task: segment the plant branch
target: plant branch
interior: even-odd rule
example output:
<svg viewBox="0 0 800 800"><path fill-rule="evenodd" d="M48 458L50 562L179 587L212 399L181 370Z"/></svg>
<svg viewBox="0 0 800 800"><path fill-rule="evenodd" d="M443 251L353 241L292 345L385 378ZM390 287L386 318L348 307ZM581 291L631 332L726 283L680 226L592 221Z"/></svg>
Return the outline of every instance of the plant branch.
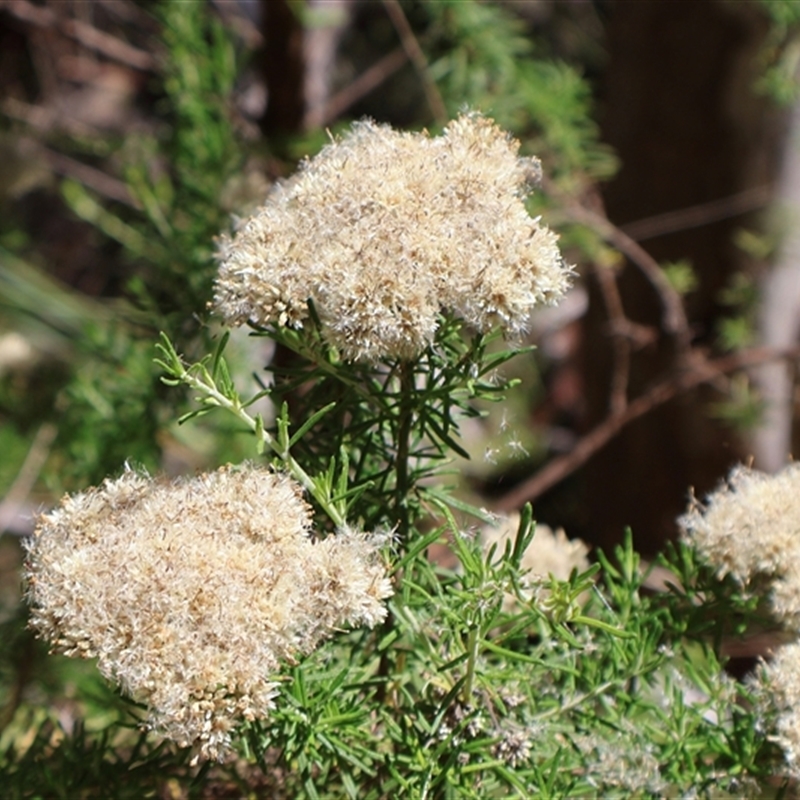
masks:
<svg viewBox="0 0 800 800"><path fill-rule="evenodd" d="M406 17L398 0L382 0L384 7L400 37L403 48L412 62L420 77L429 107L435 120L438 124L443 125L448 121L448 113L440 92L430 75L427 59Z"/></svg>
<svg viewBox="0 0 800 800"><path fill-rule="evenodd" d="M343 526L346 521L340 512L335 508L327 494L322 491L294 458L287 449L282 447L263 427L256 418L247 413L238 399L231 399L217 389L212 380L205 380L181 364L183 370L179 377L182 382L194 389L202 392L211 400L210 404L229 410L243 422L255 433L260 433L264 444L272 450L286 466L291 475L300 483L319 504L337 527Z"/></svg>
<svg viewBox="0 0 800 800"><path fill-rule="evenodd" d="M11 486L0 504L0 534L12 528L37 480L50 453L50 449L59 430L51 423L43 423L37 432L21 467Z"/></svg>
<svg viewBox="0 0 800 800"><path fill-rule="evenodd" d="M557 197L561 206L561 212L571 221L590 228L604 240L622 253L643 273L659 295L663 306L662 323L665 331L674 337L681 355L686 356L691 346L691 332L681 296L670 283L657 261L630 236L614 224L604 215L587 208L575 200L555 192L551 184L547 186L548 192Z"/></svg>
<svg viewBox="0 0 800 800"><path fill-rule="evenodd" d="M43 146L31 138L20 138L19 145L25 151L37 156L46 162L55 173L74 180L82 184L89 189L113 201L121 203L133 208L141 209L141 205L133 198L124 182L96 168Z"/></svg>
<svg viewBox="0 0 800 800"><path fill-rule="evenodd" d="M115 61L141 71L151 71L155 69L156 63L154 56L150 53L135 47L80 20L61 17L48 8L36 5L26 0L0 0L0 7L21 21L44 28L54 28L83 46Z"/></svg>
<svg viewBox="0 0 800 800"><path fill-rule="evenodd" d="M715 359L695 354L693 365L677 374L658 383L645 393L629 403L621 413L610 415L580 439L571 451L554 459L532 476L503 496L493 504L494 510L507 512L521 507L524 503L533 501L583 465L625 427L631 422L682 393L734 371L781 359L791 360L800 358L800 347L783 350L758 347Z"/></svg>
<svg viewBox="0 0 800 800"><path fill-rule="evenodd" d="M346 110L379 86L391 75L400 69L408 60L408 55L405 49L401 46L384 56L368 68L348 85L333 95L321 109L310 112L304 120L304 128L325 127L341 116Z"/></svg>
<svg viewBox="0 0 800 800"><path fill-rule="evenodd" d="M614 276L609 268L598 265L594 271L608 312L610 333L612 338L613 364L609 401L609 407L612 415L622 413L627 405L627 392L630 373L631 341L629 330L631 324L625 315L619 290Z"/></svg>
<svg viewBox="0 0 800 800"><path fill-rule="evenodd" d="M648 217L620 226L620 230L633 239L639 242L662 235L699 227L736 216L765 207L769 201L773 191L771 186L759 186L716 200Z"/></svg>
<svg viewBox="0 0 800 800"><path fill-rule="evenodd" d="M403 546L408 544L410 529L409 494L410 490L409 475L410 439L413 420L413 406L414 376L413 364L404 361L400 366L399 375L400 386L399 395L399 409L397 443L397 450L395 458L395 505L397 512L398 535Z"/></svg>

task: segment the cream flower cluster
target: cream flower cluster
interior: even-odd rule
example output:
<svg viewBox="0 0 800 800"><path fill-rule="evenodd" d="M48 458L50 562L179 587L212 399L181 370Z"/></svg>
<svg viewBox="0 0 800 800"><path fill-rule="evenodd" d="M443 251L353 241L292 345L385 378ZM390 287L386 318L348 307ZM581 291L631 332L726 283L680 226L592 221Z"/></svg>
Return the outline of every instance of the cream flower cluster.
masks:
<svg viewBox="0 0 800 800"><path fill-rule="evenodd" d="M171 482L154 480L130 470L101 486L64 499L59 508L41 517L28 551L27 570L32 627L61 654L97 659L100 672L119 683L124 691L150 708L149 726L183 746L196 745L200 759L222 759L230 753L232 730L242 721L267 717L277 690L274 675L283 661L308 652L341 624L373 626L385 618L384 600L392 591L378 552L381 538L345 530L318 542L310 537L310 511L297 484L266 469L247 465Z"/></svg>
<svg viewBox="0 0 800 800"><path fill-rule="evenodd" d="M764 686L770 694L779 712L777 723L777 741L783 749L788 767L794 778L800 778L800 672L797 667L800 662L800 641L779 646L762 671L761 678Z"/></svg>
<svg viewBox="0 0 800 800"><path fill-rule="evenodd" d="M755 581L761 584L766 582L771 590L772 613L790 628L800 631L800 463L793 463L774 476L742 466L734 468L725 483L701 503L694 497L687 513L678 520L685 539L691 542L706 561L715 567L721 577L730 574L745 588Z"/></svg>
<svg viewBox="0 0 800 800"><path fill-rule="evenodd" d="M538 159L518 157L519 144L487 118L472 112L452 121L440 136L400 132L364 120L303 165L292 180L276 187L258 212L242 224L233 238L221 237L214 306L229 324L284 325L301 326L308 316L308 301L312 301L321 321L324 337L345 359L372 362L385 358L412 359L434 340L440 312L452 313L482 332L498 326L513 336L523 332L534 305L557 300L566 290L570 276L557 247L557 235L528 215L523 201L541 172Z"/></svg>
<svg viewBox="0 0 800 800"><path fill-rule="evenodd" d="M774 476L741 466L734 469L724 484L701 503L694 499L688 511L679 521L684 536L707 562L716 568L720 576L730 575L744 587L756 592L763 591L768 598L772 613L786 628L789 635L800 636L800 463L792 463ZM785 752L788 765L795 777L800 777L800 642L796 641L779 646L763 670L762 678L778 709L778 739Z"/></svg>

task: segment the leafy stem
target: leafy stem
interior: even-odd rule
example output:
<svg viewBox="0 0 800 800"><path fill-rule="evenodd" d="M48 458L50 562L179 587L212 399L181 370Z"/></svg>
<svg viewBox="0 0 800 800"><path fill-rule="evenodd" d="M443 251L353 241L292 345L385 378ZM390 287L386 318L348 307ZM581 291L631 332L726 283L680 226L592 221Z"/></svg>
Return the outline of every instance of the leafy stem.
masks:
<svg viewBox="0 0 800 800"><path fill-rule="evenodd" d="M265 429L260 415L253 416L249 414L232 384L220 354L228 338L224 336L211 360L212 370L207 369L207 360L187 367L182 360L165 334L161 333L157 347L162 357L155 360L168 374L170 378L161 378L168 384L182 383L205 395L204 405L223 408L231 412L259 437L260 441L274 453L285 466L287 470L309 493L338 528L346 523L344 515L331 498L331 480L314 480L302 467L290 453L290 441L286 427L279 428L279 435L276 439ZM181 421L205 412L201 409L182 416Z"/></svg>

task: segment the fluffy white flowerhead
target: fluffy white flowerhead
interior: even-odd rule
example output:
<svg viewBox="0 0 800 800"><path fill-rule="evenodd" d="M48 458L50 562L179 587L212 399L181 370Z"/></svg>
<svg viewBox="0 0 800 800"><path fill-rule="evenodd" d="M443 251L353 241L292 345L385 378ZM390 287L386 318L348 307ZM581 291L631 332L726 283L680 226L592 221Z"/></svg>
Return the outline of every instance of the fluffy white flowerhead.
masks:
<svg viewBox="0 0 800 800"><path fill-rule="evenodd" d="M392 591L378 553L379 538L346 530L318 542L310 537L310 512L297 483L263 468L248 465L172 482L155 480L130 470L96 488L64 499L57 509L41 518L29 547L27 570L32 627L63 654L97 659L100 672L119 683L124 691L149 707L149 725L182 746L195 745L201 758L224 758L230 751L232 730L243 721L267 716L277 689L274 674L284 660L309 651L340 625L374 625L386 616L383 601Z"/></svg>
<svg viewBox="0 0 800 800"><path fill-rule="evenodd" d="M541 172L538 159L518 157L519 143L480 114L465 114L449 124L441 136L431 137L426 133L403 133L366 121L355 124L349 133L303 164L294 179L275 188L260 211L243 223L233 238L220 238L220 267L215 292L215 307L229 324L301 325L308 316L308 301L312 301L319 315L324 337L348 360L376 361L382 358L413 358L434 340L440 312L455 314L482 332L498 325L512 336L522 332L535 305L556 300L567 290L570 274L557 249L557 235L528 215L523 201Z"/></svg>
<svg viewBox="0 0 800 800"><path fill-rule="evenodd" d="M800 671L797 666L800 661L800 643L792 642L778 647L772 658L764 665L760 675L763 686L771 696L775 707L779 713L777 721L777 740L784 751L787 764L793 777L800 778Z"/></svg>
<svg viewBox="0 0 800 800"><path fill-rule="evenodd" d="M777 474L770 475L741 466L735 468L724 483L702 503L693 498L687 513L679 519L684 537L721 576L729 575L751 591L768 597L773 615L788 629L783 634L796 636L800 631L800 463L792 463ZM761 672L763 683L779 713L777 723L777 740L783 749L790 772L796 778L800 776L800 643L795 641L779 646Z"/></svg>
<svg viewBox="0 0 800 800"><path fill-rule="evenodd" d="M694 497L687 512L679 521L685 539L693 544L701 555L716 568L720 576L731 575L745 587L755 581L766 582L771 590L771 601L774 614L791 628L800 629L800 463L793 463L777 474L771 475L741 466L735 468L724 483L702 503Z"/></svg>

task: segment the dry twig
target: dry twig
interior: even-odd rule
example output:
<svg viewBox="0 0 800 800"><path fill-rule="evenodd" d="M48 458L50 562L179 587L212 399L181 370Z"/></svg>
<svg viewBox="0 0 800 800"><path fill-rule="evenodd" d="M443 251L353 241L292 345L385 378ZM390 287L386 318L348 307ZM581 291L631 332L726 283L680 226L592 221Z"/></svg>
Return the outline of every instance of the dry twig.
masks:
<svg viewBox="0 0 800 800"><path fill-rule="evenodd" d="M570 220L594 230L598 235L624 255L644 274L659 295L664 309L662 321L665 331L674 337L680 354L685 356L689 351L691 340L691 332L680 295L669 282L657 261L632 238L612 223L606 217L591 210L568 198L560 197L561 211Z"/></svg>
<svg viewBox="0 0 800 800"><path fill-rule="evenodd" d="M313 114L308 114L304 124L306 128L325 127L341 116L346 110L379 86L391 75L401 68L408 61L408 55L403 47L398 47L369 67L348 85L333 95L321 110Z"/></svg>
<svg viewBox="0 0 800 800"><path fill-rule="evenodd" d="M712 360L695 352L691 366L674 375L659 382L646 392L629 403L621 413L611 414L588 433L579 439L576 445L567 453L552 460L531 477L517 486L494 503L494 511L510 511L536 499L584 464L626 426L631 422L682 393L735 371L778 360L792 360L800 358L800 347L778 350L768 348L752 348Z"/></svg>
<svg viewBox="0 0 800 800"><path fill-rule="evenodd" d="M139 204L132 198L126 184L102 171L67 156L38 145L35 141L29 143L55 173L74 180L95 192L111 200L122 203L134 208L140 208Z"/></svg>
<svg viewBox="0 0 800 800"><path fill-rule="evenodd" d="M630 370L630 360L632 345L632 324L625 315L618 287L612 271L608 268L597 266L594 271L609 315L609 327L612 338L613 364L609 403L609 407L612 414L622 413L627 405L627 393Z"/></svg>
<svg viewBox="0 0 800 800"><path fill-rule="evenodd" d="M383 0L383 4L391 20L401 39L401 43L421 78L427 101L436 122L441 125L445 125L448 120L448 113L441 95L430 75L427 59L402 9L398 0Z"/></svg>
<svg viewBox="0 0 800 800"><path fill-rule="evenodd" d="M763 208L768 204L773 192L772 186L761 186L748 189L739 193L716 200L653 216L620 226L620 230L633 239L639 242L662 235L699 227L715 222L737 216Z"/></svg>
<svg viewBox="0 0 800 800"><path fill-rule="evenodd" d="M57 427L51 423L44 423L40 427L35 436L17 476L0 504L0 533L12 529L16 532L27 532L27 526L23 527L15 523L20 515L45 463L50 452L50 448L57 434Z"/></svg>
<svg viewBox="0 0 800 800"><path fill-rule="evenodd" d="M22 21L42 28L55 29L87 48L115 61L141 71L152 71L157 64L152 54L131 45L83 21L69 18L62 18L47 7L35 5L27 0L0 0L0 7Z"/></svg>

